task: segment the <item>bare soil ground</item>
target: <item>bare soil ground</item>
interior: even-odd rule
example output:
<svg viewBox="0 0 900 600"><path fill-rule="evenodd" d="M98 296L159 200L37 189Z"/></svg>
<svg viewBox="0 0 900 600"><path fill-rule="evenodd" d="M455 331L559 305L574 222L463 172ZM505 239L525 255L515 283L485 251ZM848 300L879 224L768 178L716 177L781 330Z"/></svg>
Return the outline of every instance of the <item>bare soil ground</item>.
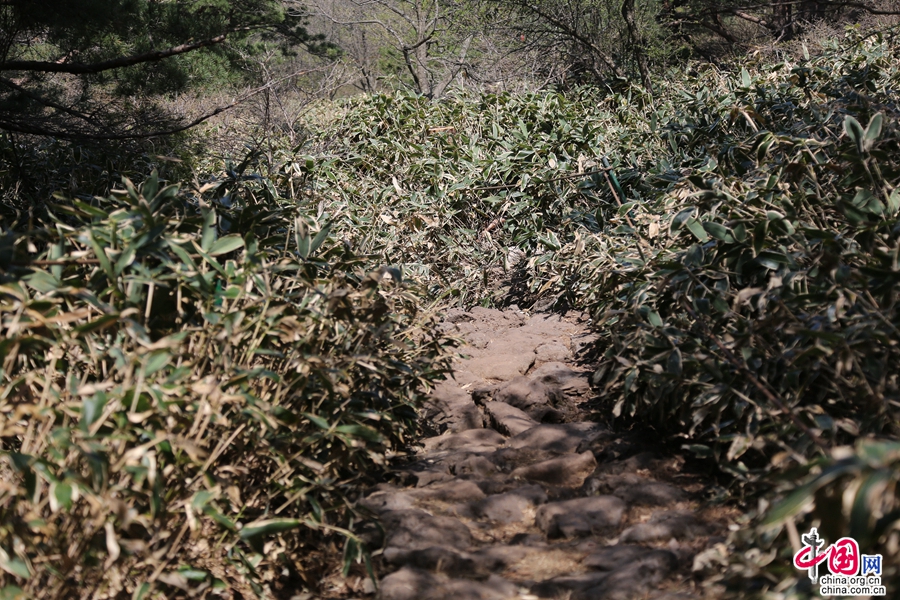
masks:
<svg viewBox="0 0 900 600"><path fill-rule="evenodd" d="M374 515L369 540L376 548L376 567L381 576L378 588L360 578L350 596L376 595L382 600L442 600L696 598L712 594L693 580L691 568L695 554L723 540L734 513L703 503L713 482L688 468L684 458L643 434L613 432L603 424L589 382L591 369L577 360L594 339L585 316L571 312L564 316L475 308L470 311L453 310L447 314L442 327L465 340L452 377L435 389L424 414L433 435L420 441L416 459L397 466L394 479L371 490L360 503Z"/></svg>

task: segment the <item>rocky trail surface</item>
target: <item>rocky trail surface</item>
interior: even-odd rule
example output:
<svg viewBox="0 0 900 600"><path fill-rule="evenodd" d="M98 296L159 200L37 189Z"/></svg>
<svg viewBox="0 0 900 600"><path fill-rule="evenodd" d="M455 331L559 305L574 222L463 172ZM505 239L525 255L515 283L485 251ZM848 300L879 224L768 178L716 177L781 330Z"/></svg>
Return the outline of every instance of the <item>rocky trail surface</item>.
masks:
<svg viewBox="0 0 900 600"><path fill-rule="evenodd" d="M423 439L414 460L397 467L396 478L369 491L361 504L376 516L383 534L379 556L383 576L377 593L382 600L442 600L696 598L705 594L692 578L691 567L695 554L723 539L728 518L703 507L708 481L686 469L683 457L658 451L658 446L634 433L613 433L595 412L595 394L589 386L590 369L579 365L576 357L594 340L585 317L573 313L563 316L478 308L448 313L442 327L465 341L451 377L434 390L425 414L435 436Z"/></svg>

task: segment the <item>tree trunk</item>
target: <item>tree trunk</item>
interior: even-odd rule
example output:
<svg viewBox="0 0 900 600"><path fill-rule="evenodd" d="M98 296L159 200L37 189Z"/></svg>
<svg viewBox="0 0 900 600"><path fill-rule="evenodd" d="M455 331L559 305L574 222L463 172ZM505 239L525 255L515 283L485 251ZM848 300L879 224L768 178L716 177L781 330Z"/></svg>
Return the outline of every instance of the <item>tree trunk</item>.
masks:
<svg viewBox="0 0 900 600"><path fill-rule="evenodd" d="M653 91L645 45L645 41L635 22L634 13L634 0L624 0L622 6L621 13L626 23L634 57L637 63L643 85L651 96Z"/></svg>

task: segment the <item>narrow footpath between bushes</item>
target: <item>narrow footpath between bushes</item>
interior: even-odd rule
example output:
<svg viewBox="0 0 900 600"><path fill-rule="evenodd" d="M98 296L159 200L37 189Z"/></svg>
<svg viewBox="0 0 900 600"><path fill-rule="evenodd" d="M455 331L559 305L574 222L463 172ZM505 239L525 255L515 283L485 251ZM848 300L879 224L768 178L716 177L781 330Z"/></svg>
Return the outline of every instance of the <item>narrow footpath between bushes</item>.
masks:
<svg viewBox="0 0 900 600"><path fill-rule="evenodd" d="M591 370L575 360L594 339L585 316L573 313L563 316L475 308L449 312L442 326L451 334L466 340L451 377L434 391L426 411L427 424L437 436L424 439L414 461L397 468L395 481L372 489L360 503L377 515L384 532L382 551L377 557L381 576L379 596L382 600L494 600L540 598L576 599L697 598L705 594L690 576L695 554L722 540L727 528L726 512L702 508L709 481L687 471L683 457L656 452L653 442L633 433L615 434L598 422L589 381Z"/></svg>

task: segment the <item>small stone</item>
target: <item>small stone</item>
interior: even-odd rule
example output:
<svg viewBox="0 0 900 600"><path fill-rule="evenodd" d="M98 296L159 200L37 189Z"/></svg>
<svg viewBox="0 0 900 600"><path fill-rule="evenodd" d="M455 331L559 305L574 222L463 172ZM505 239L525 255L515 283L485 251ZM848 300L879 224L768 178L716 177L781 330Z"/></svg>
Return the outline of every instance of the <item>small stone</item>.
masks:
<svg viewBox="0 0 900 600"><path fill-rule="evenodd" d="M444 585L439 595L435 594L430 596L429 599L439 600L508 600L518 597L518 591L515 585L496 575L490 575L486 581L482 582L463 579L457 579L451 580Z"/></svg>
<svg viewBox="0 0 900 600"><path fill-rule="evenodd" d="M475 455L469 455L462 459L453 463L452 470L457 476L474 475L484 477L488 477L498 472L498 467L492 462L483 456Z"/></svg>
<svg viewBox="0 0 900 600"><path fill-rule="evenodd" d="M491 340L491 336L487 333L479 331L475 331L466 335L466 340L468 344L474 348L483 349L487 347Z"/></svg>
<svg viewBox="0 0 900 600"><path fill-rule="evenodd" d="M525 411L554 404L561 400L562 396L556 389L547 385L539 380L533 380L526 377L516 377L493 392L493 399L510 405Z"/></svg>
<svg viewBox="0 0 900 600"><path fill-rule="evenodd" d="M487 573L474 559L466 553L444 546L432 546L427 548L412 550L395 547L386 548L382 555L387 562L397 565L406 566L451 575L473 575L477 572Z"/></svg>
<svg viewBox="0 0 900 600"><path fill-rule="evenodd" d="M498 353L464 361L464 365L474 373L484 379L500 381L507 381L522 375L530 368L534 360L534 354L530 353Z"/></svg>
<svg viewBox="0 0 900 600"><path fill-rule="evenodd" d="M650 551L645 556L644 560L638 560L619 566L616 570L607 572L609 576L603 580L602 584L585 589L573 595L573 600L630 600L634 598L643 597L677 566L677 560L672 553L664 551Z"/></svg>
<svg viewBox="0 0 900 600"><path fill-rule="evenodd" d="M365 498L359 501L359 505L377 514L392 511L403 510L413 508L414 497L405 491L391 489L376 491Z"/></svg>
<svg viewBox="0 0 900 600"><path fill-rule="evenodd" d="M582 422L578 423L554 424L543 424L536 426L510 438L507 445L511 448L534 448L558 454L566 454L575 452L582 443L592 440L604 432L604 428L596 423Z"/></svg>
<svg viewBox="0 0 900 600"><path fill-rule="evenodd" d="M489 417L491 426L498 431L504 434L513 436L528 430L539 424L527 414L521 410L504 402L486 402L484 406L485 410L485 414Z"/></svg>
<svg viewBox="0 0 900 600"><path fill-rule="evenodd" d="M683 490L663 482L646 480L640 482L636 482L617 487L613 493L631 505L654 506L670 506L687 499L687 494Z"/></svg>
<svg viewBox="0 0 900 600"><path fill-rule="evenodd" d="M427 438L422 442L426 451L447 450L460 448L471 449L474 447L479 448L492 449L504 444L507 439L495 431L490 429L481 428L477 429L470 429L456 433L445 434L437 437Z"/></svg>
<svg viewBox="0 0 900 600"><path fill-rule="evenodd" d="M575 370L561 362L548 362L538 367L530 373L529 377L536 381L540 381L546 385L555 387L559 389L567 395L585 395L590 393L590 386L587 373Z"/></svg>
<svg viewBox="0 0 900 600"><path fill-rule="evenodd" d="M526 557L532 551L528 547L517 545L497 545L479 549L472 555L478 563L482 564L489 570L503 570L512 566Z"/></svg>
<svg viewBox="0 0 900 600"><path fill-rule="evenodd" d="M594 496L550 503L542 506L537 510L536 521L536 526L549 537L579 537L602 531L609 528L616 527L621 523L626 507L625 503L619 498L612 496Z"/></svg>
<svg viewBox="0 0 900 600"><path fill-rule="evenodd" d="M587 477L594 471L597 463L592 453L587 452L580 454L572 454L544 461L531 465L515 469L510 475L532 481L537 481L553 485L568 487L578 487L582 485Z"/></svg>
<svg viewBox="0 0 900 600"><path fill-rule="evenodd" d="M661 512L653 514L649 522L637 524L625 530L620 537L621 542L643 542L673 539L679 540L684 539L690 540L711 533L710 525L702 522L690 513L676 512Z"/></svg>
<svg viewBox="0 0 900 600"><path fill-rule="evenodd" d="M541 364L549 362L561 362L571 358L571 352L566 346L558 342L550 342L538 346L535 350L535 364Z"/></svg>
<svg viewBox="0 0 900 600"><path fill-rule="evenodd" d="M449 480L453 477L449 471L449 469L424 469L410 472L417 479L416 487L425 487L432 484Z"/></svg>
<svg viewBox="0 0 900 600"><path fill-rule="evenodd" d="M572 593L595 587L600 587L609 574L600 572L591 572L583 574L559 576L539 583L531 587L530 592L540 598L572 598ZM602 596L595 596L596 599Z"/></svg>
<svg viewBox="0 0 900 600"><path fill-rule="evenodd" d="M382 522L387 533L386 548L395 547L404 550L412 550L423 549L435 546L445 546L459 550L464 550L472 544L472 536L467 526L457 519L450 517L434 516L420 510L409 509L387 512L382 515Z"/></svg>
<svg viewBox="0 0 900 600"><path fill-rule="evenodd" d="M439 586L440 580L434 575L425 571L405 567L387 576L381 581L379 596L380 600L420 600L427 597L435 588Z"/></svg>
<svg viewBox="0 0 900 600"><path fill-rule="evenodd" d="M584 559L583 564L588 567L595 569L607 571L615 571L628 565L639 564L646 564L672 570L677 562L677 557L670 551L625 544L603 547Z"/></svg>
<svg viewBox="0 0 900 600"><path fill-rule="evenodd" d="M408 494L415 498L435 500L446 502L467 502L480 500L485 498L485 494L476 484L471 481L459 480L450 481L423 488L417 488L408 492Z"/></svg>
<svg viewBox="0 0 900 600"><path fill-rule="evenodd" d="M524 517L524 511L529 507L546 502L547 496L543 489L535 485L530 486L524 486L515 490L490 496L479 502L473 506L473 511L478 515L489 520L504 523L510 523L522 521Z"/></svg>
<svg viewBox="0 0 900 600"><path fill-rule="evenodd" d="M458 432L471 429L478 429L483 427L483 421L481 413L467 392L449 382L442 382L433 390L425 404L425 417L442 431Z"/></svg>

